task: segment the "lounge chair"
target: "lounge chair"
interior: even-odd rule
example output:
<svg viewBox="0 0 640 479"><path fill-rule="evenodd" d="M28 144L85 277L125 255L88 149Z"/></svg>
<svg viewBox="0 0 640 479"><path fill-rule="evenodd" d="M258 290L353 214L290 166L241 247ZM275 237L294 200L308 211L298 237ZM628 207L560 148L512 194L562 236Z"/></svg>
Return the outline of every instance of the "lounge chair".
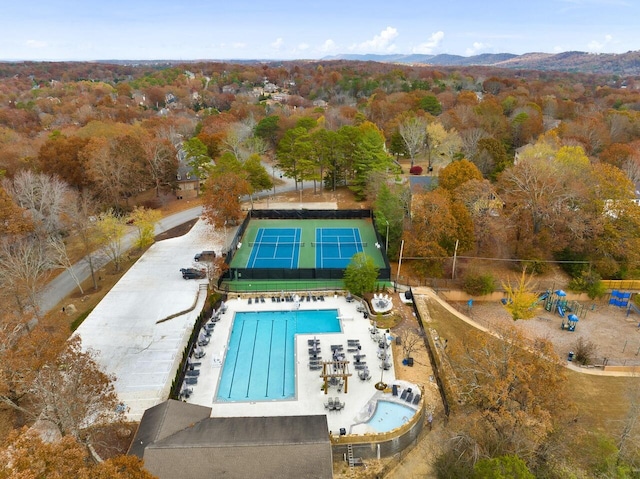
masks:
<svg viewBox="0 0 640 479"><path fill-rule="evenodd" d="M421 396L421 395L417 393L413 399L412 403L414 404L412 405L416 405L420 402Z"/></svg>
<svg viewBox="0 0 640 479"><path fill-rule="evenodd" d="M334 402L333 398L329 398L327 403L324 404L325 408L331 410L335 409L334 408Z"/></svg>
<svg viewBox="0 0 640 479"><path fill-rule="evenodd" d="M320 364L316 364L310 363L309 365L309 369L313 371L322 369L322 365Z"/></svg>
<svg viewBox="0 0 640 479"><path fill-rule="evenodd" d="M191 388L184 387L181 391L179 395L180 398L184 398L186 399L190 397L193 392L193 389Z"/></svg>
<svg viewBox="0 0 640 479"><path fill-rule="evenodd" d="M340 401L339 398L335 398L334 401L334 405L333 403L334 410L336 410L338 411L344 408L345 404L345 403Z"/></svg>
<svg viewBox="0 0 640 479"><path fill-rule="evenodd" d="M392 395L394 396L398 396L398 386L395 384L393 384L392 387Z"/></svg>
<svg viewBox="0 0 640 479"><path fill-rule="evenodd" d="M198 378L196 377L188 377L184 379L184 384L189 385L193 385L197 384Z"/></svg>
<svg viewBox="0 0 640 479"><path fill-rule="evenodd" d="M205 336L205 337L198 340L197 345L201 347L208 345L210 341L210 338Z"/></svg>
<svg viewBox="0 0 640 479"><path fill-rule="evenodd" d="M406 402L411 403L413 399L414 395L412 392L409 392L406 398Z"/></svg>
<svg viewBox="0 0 640 479"><path fill-rule="evenodd" d="M263 303L265 303L265 299L264 296L261 296L260 298L260 302Z"/></svg>
<svg viewBox="0 0 640 479"><path fill-rule="evenodd" d="M319 300L322 301L324 301L325 297L324 299L324 296L319 296Z"/></svg>
<svg viewBox="0 0 640 479"><path fill-rule="evenodd" d="M400 399L405 400L410 392L410 389L404 389L400 396Z"/></svg>
<svg viewBox="0 0 640 479"><path fill-rule="evenodd" d="M188 377L196 377L200 375L200 370L194 369L193 370L189 370L185 371L185 376Z"/></svg>

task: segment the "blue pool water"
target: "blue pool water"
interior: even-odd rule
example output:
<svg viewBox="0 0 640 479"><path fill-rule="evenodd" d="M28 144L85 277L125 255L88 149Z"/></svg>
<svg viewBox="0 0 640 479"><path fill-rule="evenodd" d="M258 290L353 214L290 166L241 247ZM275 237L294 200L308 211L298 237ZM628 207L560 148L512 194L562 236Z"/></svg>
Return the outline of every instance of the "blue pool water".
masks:
<svg viewBox="0 0 640 479"><path fill-rule="evenodd" d="M366 423L378 432L387 432L399 427L407 422L413 417L416 412L416 410L410 407L400 404L388 401L378 400L374 415Z"/></svg>
<svg viewBox="0 0 640 479"><path fill-rule="evenodd" d="M218 400L235 401L254 401L280 399L286 399L295 395L294 338L296 334L309 334L341 332L338 310L333 310L254 312L236 312L217 394Z"/></svg>

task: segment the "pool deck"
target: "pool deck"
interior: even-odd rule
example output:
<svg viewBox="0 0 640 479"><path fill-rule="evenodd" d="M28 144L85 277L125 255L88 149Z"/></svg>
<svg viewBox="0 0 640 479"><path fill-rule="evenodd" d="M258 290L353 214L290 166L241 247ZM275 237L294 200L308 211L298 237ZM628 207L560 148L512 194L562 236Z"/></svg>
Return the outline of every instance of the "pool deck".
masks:
<svg viewBox="0 0 640 479"><path fill-rule="evenodd" d="M344 296L326 295L324 301L300 302L300 310L336 309L341 323L342 333L297 334L295 340L296 395L293 399L246 402L229 402L216 399L216 392L233 323L235 312L294 310L294 302L272 302L271 296L264 296L265 302L255 302L256 296L252 296L252 304L248 304L248 297L235 298L225 303L226 309L215 326L208 345L202 348L206 354L200 359L192 359L202 364L196 367L200 371L197 384L188 386L193 390L186 402L212 407L212 417L237 417L326 414L330 431L338 432L343 427L347 432L362 433L369 431L366 425L355 426L366 421L373 412L375 400L379 398L402 401L391 394L378 392L374 386L382 378L386 384L399 384L401 389L408 385L396 380L393 367L383 372L380 366L382 362L377 355L379 347L371 333L372 323L357 310L359 302L348 302ZM322 390L323 380L320 375L323 370L309 370L308 340L314 338L320 341L321 354L324 360L331 359L331 345L343 345L346 358L350 362L348 368L352 376L347 379L348 392L339 391L337 386L330 386L327 394ZM360 354L364 354L371 376L371 380L363 381L358 376L358 371L353 366L353 353L347 352L348 342L359 338L361 349ZM329 398L337 398L345 405L340 411L331 411L324 407ZM383 330L379 330L380 335L386 334Z"/></svg>

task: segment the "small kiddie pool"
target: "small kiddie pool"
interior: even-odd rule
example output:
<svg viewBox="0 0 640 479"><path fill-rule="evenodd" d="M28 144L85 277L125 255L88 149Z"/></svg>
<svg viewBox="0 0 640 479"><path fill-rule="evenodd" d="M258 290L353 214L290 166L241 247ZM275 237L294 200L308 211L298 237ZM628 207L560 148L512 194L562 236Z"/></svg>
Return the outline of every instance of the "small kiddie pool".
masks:
<svg viewBox="0 0 640 479"><path fill-rule="evenodd" d="M401 426L408 422L416 413L416 409L399 403L382 400L377 400L376 405L375 412L365 424L374 431L380 433L388 432Z"/></svg>

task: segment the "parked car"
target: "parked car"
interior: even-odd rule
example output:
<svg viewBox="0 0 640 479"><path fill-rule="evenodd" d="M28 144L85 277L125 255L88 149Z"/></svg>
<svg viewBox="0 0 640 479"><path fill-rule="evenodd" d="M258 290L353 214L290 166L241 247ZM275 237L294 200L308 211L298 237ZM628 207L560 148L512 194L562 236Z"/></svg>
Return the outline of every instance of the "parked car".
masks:
<svg viewBox="0 0 640 479"><path fill-rule="evenodd" d="M206 250L196 254L193 259L197 262L202 261L207 261L212 259L216 257L216 255L215 251L210 251Z"/></svg>
<svg viewBox="0 0 640 479"><path fill-rule="evenodd" d="M179 270L182 274L183 279L202 279L206 277L206 271L193 268L183 268Z"/></svg>

